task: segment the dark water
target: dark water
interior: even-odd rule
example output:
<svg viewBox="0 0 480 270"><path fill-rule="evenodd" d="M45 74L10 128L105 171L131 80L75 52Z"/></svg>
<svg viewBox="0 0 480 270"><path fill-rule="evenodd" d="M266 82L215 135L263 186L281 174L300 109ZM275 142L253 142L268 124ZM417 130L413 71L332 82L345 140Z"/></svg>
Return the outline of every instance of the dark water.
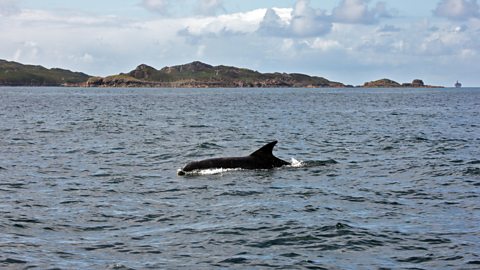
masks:
<svg viewBox="0 0 480 270"><path fill-rule="evenodd" d="M480 263L480 89L404 89L400 90L342 89L116 89L0 88L0 268L29 269L267 269L479 269ZM180 177L175 172L188 161L215 156L245 155L273 139L279 140L274 153L285 161L294 158L303 162L302 166L263 171L239 171Z"/></svg>

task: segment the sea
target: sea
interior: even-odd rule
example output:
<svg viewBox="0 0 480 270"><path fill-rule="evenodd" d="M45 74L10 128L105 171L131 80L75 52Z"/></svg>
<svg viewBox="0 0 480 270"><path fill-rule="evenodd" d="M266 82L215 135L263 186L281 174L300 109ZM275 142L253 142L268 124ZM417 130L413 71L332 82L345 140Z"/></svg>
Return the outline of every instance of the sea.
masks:
<svg viewBox="0 0 480 270"><path fill-rule="evenodd" d="M411 89L371 89L357 88L335 89L186 89L28 88L0 88L0 269L480 269L480 88ZM177 176L178 170L191 161L214 157L244 156L277 139L274 155L294 165L268 170L212 170Z"/></svg>

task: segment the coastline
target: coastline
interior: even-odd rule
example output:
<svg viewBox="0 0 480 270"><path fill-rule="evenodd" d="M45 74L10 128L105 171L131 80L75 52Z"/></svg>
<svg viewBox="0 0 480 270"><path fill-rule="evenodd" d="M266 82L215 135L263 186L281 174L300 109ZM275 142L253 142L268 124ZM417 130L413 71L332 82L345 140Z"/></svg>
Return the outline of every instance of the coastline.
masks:
<svg viewBox="0 0 480 270"><path fill-rule="evenodd" d="M424 84L422 79L415 79L409 83L399 83L387 78L366 82L362 85L355 86L329 80L323 77L309 75L298 73L263 73L248 69L222 65L214 66L197 61L182 65L166 67L159 70L144 64L139 65L132 71L104 77L90 75L83 73L57 68L48 69L42 66L26 65L19 63L0 60L0 86L23 87L77 87L118 88L446 88L442 86Z"/></svg>

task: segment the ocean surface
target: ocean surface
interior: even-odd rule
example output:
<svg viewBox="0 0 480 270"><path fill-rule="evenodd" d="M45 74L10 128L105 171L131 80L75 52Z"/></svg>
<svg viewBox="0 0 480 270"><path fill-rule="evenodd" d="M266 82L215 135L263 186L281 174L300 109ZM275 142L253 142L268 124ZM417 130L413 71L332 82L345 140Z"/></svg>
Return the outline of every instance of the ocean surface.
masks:
<svg viewBox="0 0 480 270"><path fill-rule="evenodd" d="M480 88L442 89L94 89L72 88L0 88L0 268L9 269L480 269ZM247 155L272 140L279 140L273 153L282 160L295 161L296 165L269 170L212 171L177 177L177 170L190 161L213 157Z"/></svg>

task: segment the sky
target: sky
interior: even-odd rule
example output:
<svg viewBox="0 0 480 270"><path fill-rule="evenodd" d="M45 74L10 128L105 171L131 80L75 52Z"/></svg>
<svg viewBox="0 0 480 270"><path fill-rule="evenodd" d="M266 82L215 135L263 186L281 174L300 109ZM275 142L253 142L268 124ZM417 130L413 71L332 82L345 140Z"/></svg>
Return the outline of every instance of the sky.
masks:
<svg viewBox="0 0 480 270"><path fill-rule="evenodd" d="M267 72L303 73L355 85L378 79L387 78L400 82L410 82L414 79L422 79L426 84L451 86L458 80L466 86L480 86L480 5L478 0L263 0L90 0L75 1L54 0L0 0L0 59L50 67L60 67L93 75L102 76L128 72L140 64L146 64L158 68L200 61L213 65L229 65Z"/></svg>

